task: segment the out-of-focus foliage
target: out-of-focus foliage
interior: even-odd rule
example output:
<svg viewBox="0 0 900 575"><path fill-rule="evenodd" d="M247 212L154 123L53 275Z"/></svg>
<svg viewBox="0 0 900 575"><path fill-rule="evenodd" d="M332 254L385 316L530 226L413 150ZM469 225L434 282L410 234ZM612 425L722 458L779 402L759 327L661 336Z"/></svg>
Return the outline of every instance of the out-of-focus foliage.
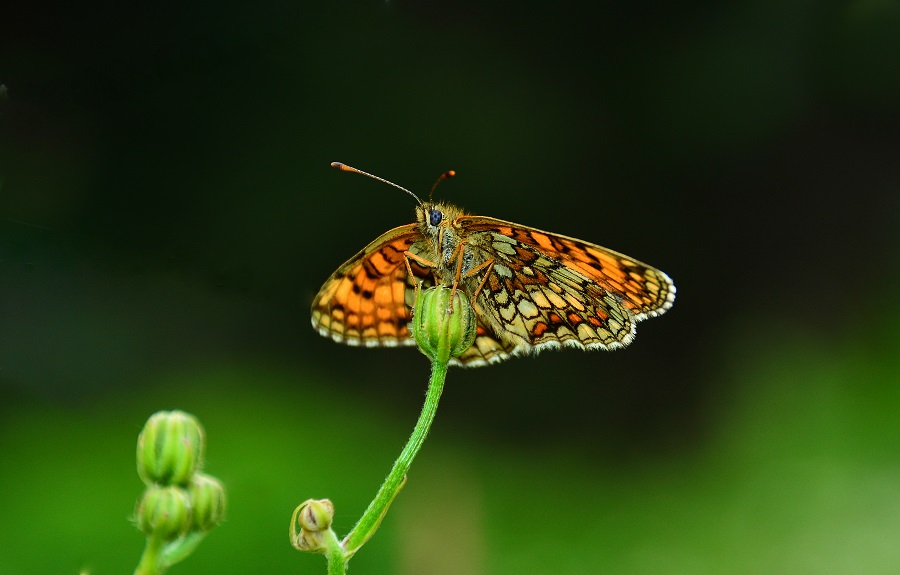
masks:
<svg viewBox="0 0 900 575"><path fill-rule="evenodd" d="M900 570L900 306L896 296L900 265L900 10L891 2L745 3L517 3L235 3L153 11L92 3L7 14L0 65L0 541L0 574L133 571L144 539L128 520L142 487L134 468L135 441L143 420L161 408L196 413L209 435L208 462L229 492L228 518L175 573L324 573L324 561L292 551L287 537L290 512L307 498L330 498L336 506L335 530L344 535L366 506L416 420L429 365L415 350L355 350L321 338L309 327L308 305L321 283L339 264L388 228L413 221L411 198L391 188L328 168L337 159L424 193L441 171L458 171L435 195L484 214L594 241L656 265L674 278L679 296L670 313L640 325L634 345L618 353L553 352L484 369L451 371L434 430L378 535L352 560L354 573L885 573Z"/></svg>

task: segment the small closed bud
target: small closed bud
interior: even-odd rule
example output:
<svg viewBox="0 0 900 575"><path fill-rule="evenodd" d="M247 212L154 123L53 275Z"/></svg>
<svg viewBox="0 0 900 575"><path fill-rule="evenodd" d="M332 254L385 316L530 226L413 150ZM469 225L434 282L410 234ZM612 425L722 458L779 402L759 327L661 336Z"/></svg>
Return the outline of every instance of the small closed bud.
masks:
<svg viewBox="0 0 900 575"><path fill-rule="evenodd" d="M187 532L191 526L191 504L187 493L183 488L176 486L165 486L151 485L145 491L137 507L135 515L137 527L148 536L152 534L166 541L173 540Z"/></svg>
<svg viewBox="0 0 900 575"><path fill-rule="evenodd" d="M187 487L187 491L191 504L192 512L191 531L208 531L220 524L224 519L226 500L224 487L216 478L202 473L196 473Z"/></svg>
<svg viewBox="0 0 900 575"><path fill-rule="evenodd" d="M331 501L327 499L321 500L308 500L300 507L303 507L298 517L298 523L302 529L312 532L318 532L330 528L334 514L334 507Z"/></svg>
<svg viewBox="0 0 900 575"><path fill-rule="evenodd" d="M477 323L475 313L465 293L459 289L454 289L440 285L419 292L414 306L411 330L420 350L432 361L446 363L453 357L460 355L472 345L475 339Z"/></svg>
<svg viewBox="0 0 900 575"><path fill-rule="evenodd" d="M331 530L331 526L334 515L334 507L331 501L326 499L320 500L308 499L294 511L290 532L292 545L297 549L302 551L326 553L330 543L333 543L336 537Z"/></svg>
<svg viewBox="0 0 900 575"><path fill-rule="evenodd" d="M150 417L139 435L137 446L137 472L145 484L186 485L196 471L200 469L204 448L204 434L201 426L194 416L181 411L160 411Z"/></svg>

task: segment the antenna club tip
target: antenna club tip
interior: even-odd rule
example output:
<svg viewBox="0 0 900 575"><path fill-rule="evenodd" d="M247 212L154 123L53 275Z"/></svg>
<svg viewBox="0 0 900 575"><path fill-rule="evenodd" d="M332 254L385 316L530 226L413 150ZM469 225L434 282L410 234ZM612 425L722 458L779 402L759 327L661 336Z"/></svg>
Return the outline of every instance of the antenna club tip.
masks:
<svg viewBox="0 0 900 575"><path fill-rule="evenodd" d="M346 168L345 164L344 164L340 162L331 162L330 166L334 168L340 169L342 170Z"/></svg>
<svg viewBox="0 0 900 575"><path fill-rule="evenodd" d="M448 178L456 176L456 171L454 170L448 170L446 173L446 177Z"/></svg>

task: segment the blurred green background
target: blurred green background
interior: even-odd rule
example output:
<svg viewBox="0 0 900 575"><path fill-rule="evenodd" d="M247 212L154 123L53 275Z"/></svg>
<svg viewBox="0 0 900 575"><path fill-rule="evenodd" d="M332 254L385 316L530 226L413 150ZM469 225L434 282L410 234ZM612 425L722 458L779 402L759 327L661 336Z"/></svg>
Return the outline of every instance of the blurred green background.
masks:
<svg viewBox="0 0 900 575"><path fill-rule="evenodd" d="M334 268L382 232L413 220L412 198L376 182L330 169L329 161L346 162L424 194L441 171L458 171L436 194L471 211L594 241L660 267L676 281L679 299L669 314L641 324L635 345L614 353L559 351L477 370L451 370L434 429L381 531L351 562L352 573L888 574L900 573L900 5L887 1L501 3L497 2L263 2L248 4L31 4L4 8L0 67L0 405L0 574L131 573L144 543L128 519L142 487L134 470L134 443L145 418L158 409L182 408L199 416L208 433L208 472L224 480L230 495L228 518L175 573L325 573L324 559L293 552L286 537L291 510L307 497L330 497L337 507L336 530L346 533L364 509L412 428L424 396L429 363L414 350L355 350L319 337L309 326L310 299Z"/></svg>

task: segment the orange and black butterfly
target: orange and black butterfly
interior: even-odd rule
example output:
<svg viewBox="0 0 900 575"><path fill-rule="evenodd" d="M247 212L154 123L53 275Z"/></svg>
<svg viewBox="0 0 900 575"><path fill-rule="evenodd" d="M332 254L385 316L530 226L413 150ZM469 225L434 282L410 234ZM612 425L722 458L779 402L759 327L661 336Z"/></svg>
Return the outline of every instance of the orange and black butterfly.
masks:
<svg viewBox="0 0 900 575"><path fill-rule="evenodd" d="M336 162L334 167L367 175L406 191L417 199L416 222L387 231L338 268L324 284L312 302L312 325L323 335L345 344L370 347L416 345L408 327L417 288L445 285L465 290L479 318L474 344L450 364L472 367L498 362L513 356L566 346L587 349L618 349L634 340L636 322L662 314L674 304L676 288L667 274L622 254L591 243L484 216L467 215L460 208L444 203L424 202L403 187Z"/></svg>

